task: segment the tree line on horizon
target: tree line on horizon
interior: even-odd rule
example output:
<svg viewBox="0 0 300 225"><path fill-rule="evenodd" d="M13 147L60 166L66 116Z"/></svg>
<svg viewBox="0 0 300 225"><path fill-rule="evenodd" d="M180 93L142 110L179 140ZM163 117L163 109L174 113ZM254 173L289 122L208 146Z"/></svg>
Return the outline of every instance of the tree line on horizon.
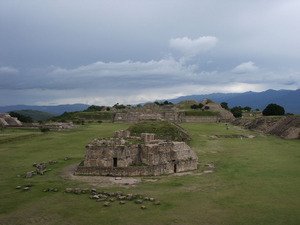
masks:
<svg viewBox="0 0 300 225"><path fill-rule="evenodd" d="M113 108L117 109L117 110L129 108L135 108L135 107L139 108L142 106L140 105L133 106L129 105L125 105L117 103L111 107L105 106L98 106L94 105L90 106L85 110L82 111L85 112L109 111ZM239 106L235 106L231 108L228 107L228 103L226 102L221 102L220 104L222 108L223 108L229 111L237 118L242 117L242 113L245 112L251 112L252 108L248 106L243 107ZM285 115L285 110L282 106L272 103L271 102L262 112L263 116ZM33 119L29 116L22 115L21 113L12 111L8 114L13 117L17 117L21 122L26 123L32 123ZM198 104L194 104L190 106L190 108L195 110L200 109L205 110L209 110L209 106L200 103ZM165 100L167 101L160 101L162 102L155 101L154 104L161 106L168 105L172 105L173 103L169 101ZM64 112L61 116L68 114L67 116L70 117L75 112L69 112L71 113ZM208 99L208 103L214 102L212 100ZM288 113L286 115L292 115L294 114ZM259 112L259 109L254 110Z"/></svg>

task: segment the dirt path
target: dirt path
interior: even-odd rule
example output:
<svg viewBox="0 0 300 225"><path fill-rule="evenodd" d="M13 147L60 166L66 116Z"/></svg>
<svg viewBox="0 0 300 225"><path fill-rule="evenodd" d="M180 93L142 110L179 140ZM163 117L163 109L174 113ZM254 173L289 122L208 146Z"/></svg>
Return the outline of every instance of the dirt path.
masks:
<svg viewBox="0 0 300 225"><path fill-rule="evenodd" d="M80 181L84 183L86 183L95 187L105 187L120 186L129 188L130 187L134 187L134 186L142 181L142 179L138 177L134 178L130 177L118 177L98 176L75 176L74 173L76 169L79 164L78 163L67 166L63 169L60 175L63 179L67 179Z"/></svg>

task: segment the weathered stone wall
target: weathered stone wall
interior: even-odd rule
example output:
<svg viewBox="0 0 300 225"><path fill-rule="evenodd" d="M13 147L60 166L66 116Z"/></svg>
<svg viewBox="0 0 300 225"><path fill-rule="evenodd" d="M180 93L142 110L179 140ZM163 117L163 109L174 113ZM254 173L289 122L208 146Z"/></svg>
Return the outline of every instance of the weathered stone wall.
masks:
<svg viewBox="0 0 300 225"><path fill-rule="evenodd" d="M142 146L141 151L141 160L143 164L150 165L154 165L165 164L171 161L171 143L165 142L161 142L163 143L155 144L146 144Z"/></svg>
<svg viewBox="0 0 300 225"><path fill-rule="evenodd" d="M135 123L141 121L166 121L179 123L184 122L202 122L200 123L207 122L228 122L234 119L232 113L222 108L216 106L219 106L217 105L213 105L213 109L219 112L220 116L221 117L213 116L185 116L182 112L170 111L164 112L163 110L162 112L148 111L142 112L138 111L118 112L114 114L112 122L124 122Z"/></svg>
<svg viewBox="0 0 300 225"><path fill-rule="evenodd" d="M114 138L103 140L96 139L86 146L85 160L82 167L78 167L77 174L84 174L122 176L156 175L192 170L197 168L198 158L191 148L184 142L174 142L155 139L155 135L146 133L141 135L142 144L128 144L122 137L128 135L125 131L117 131L115 136L122 136L119 138ZM132 141L134 137L130 137Z"/></svg>
<svg viewBox="0 0 300 225"><path fill-rule="evenodd" d="M77 172L76 170L75 175L86 175L119 176L155 176L165 174L170 174L184 171L197 169L197 161L193 160L184 160L186 161L173 162L169 162L165 164L156 165L148 166L133 166L125 168L115 167L110 168L98 167L78 167Z"/></svg>
<svg viewBox="0 0 300 225"><path fill-rule="evenodd" d="M130 131L126 130L119 130L115 132L115 137L118 138L129 138L130 136Z"/></svg>
<svg viewBox="0 0 300 225"><path fill-rule="evenodd" d="M124 146L126 145L104 146L94 146L88 145L86 148L85 158L84 162L84 166L89 167L114 167L114 157L116 161L116 167L128 167L132 165L138 165L141 163L139 159L139 147L136 143L136 145Z"/></svg>
<svg viewBox="0 0 300 225"><path fill-rule="evenodd" d="M163 121L161 120L177 122L180 120L180 116L178 112L174 112L170 111L169 112L149 111L142 112L136 111L129 111L127 112L118 112L114 114L113 118L113 122L130 122L149 121L154 120Z"/></svg>
<svg viewBox="0 0 300 225"><path fill-rule="evenodd" d="M142 133L141 136L142 141L144 144L147 143L151 142L155 140L155 134L147 133Z"/></svg>
<svg viewBox="0 0 300 225"><path fill-rule="evenodd" d="M171 163L169 163L164 165L146 166L136 166L124 168L120 168L116 167L112 168L89 167L78 167L77 171L74 173L77 175L97 175L108 176L106 175L113 176L155 176L163 174L169 174L174 173L174 165Z"/></svg>

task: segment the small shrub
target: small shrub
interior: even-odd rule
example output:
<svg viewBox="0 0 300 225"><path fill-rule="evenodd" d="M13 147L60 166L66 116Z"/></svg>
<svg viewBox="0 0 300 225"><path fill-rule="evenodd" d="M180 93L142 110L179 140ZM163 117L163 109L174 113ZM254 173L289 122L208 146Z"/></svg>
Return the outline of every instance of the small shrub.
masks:
<svg viewBox="0 0 300 225"><path fill-rule="evenodd" d="M50 131L51 130L47 127L41 127L40 130L41 132L45 133Z"/></svg>
<svg viewBox="0 0 300 225"><path fill-rule="evenodd" d="M191 107L189 108L194 109L201 109L204 105L201 103L198 104L200 105L195 104L191 105Z"/></svg>
<svg viewBox="0 0 300 225"><path fill-rule="evenodd" d="M223 102L219 105L221 105L221 107L227 110L229 110L228 103L227 102Z"/></svg>

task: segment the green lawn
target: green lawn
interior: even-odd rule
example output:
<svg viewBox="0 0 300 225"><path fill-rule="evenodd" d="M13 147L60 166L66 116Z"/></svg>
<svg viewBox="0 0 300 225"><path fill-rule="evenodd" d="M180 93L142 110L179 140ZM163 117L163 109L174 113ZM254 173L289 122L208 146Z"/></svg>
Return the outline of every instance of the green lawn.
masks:
<svg viewBox="0 0 300 225"><path fill-rule="evenodd" d="M203 123L187 123L181 124L189 133L193 139L190 144L199 157L200 164L194 175L176 176L159 176L157 182L142 182L135 187L125 188L113 187L102 189L108 191L114 191L121 190L126 193L138 193L156 198L161 201L161 205L156 206L149 202L145 202L147 210L141 210L139 205L129 201L123 206L114 201L109 208L104 207L102 202L89 199L89 195L79 195L62 193L66 187L93 187L81 182L61 178L61 170L69 165L83 160L85 145L95 138L112 136L117 129L126 129L130 124L117 124L104 123L100 124L90 124L71 130L43 134L36 131L8 129L0 131L0 224L132 224L216 224L256 224L282 224L287 225L300 224L300 140L285 140L270 136L266 136L236 127L232 126L227 130L225 124ZM36 175L30 178L17 177L33 169L32 164L51 160L57 160L58 164L46 166L52 169L43 176ZM213 163L215 168L213 173L198 175L202 171L210 169L202 163ZM32 184L31 190L27 191L14 189L19 185L24 186L27 182ZM254 135L255 139L224 137L228 135ZM58 192L42 192L47 187L58 187ZM225 138L214 138L213 135L221 135ZM66 156L71 157L69 161L63 161Z"/></svg>

